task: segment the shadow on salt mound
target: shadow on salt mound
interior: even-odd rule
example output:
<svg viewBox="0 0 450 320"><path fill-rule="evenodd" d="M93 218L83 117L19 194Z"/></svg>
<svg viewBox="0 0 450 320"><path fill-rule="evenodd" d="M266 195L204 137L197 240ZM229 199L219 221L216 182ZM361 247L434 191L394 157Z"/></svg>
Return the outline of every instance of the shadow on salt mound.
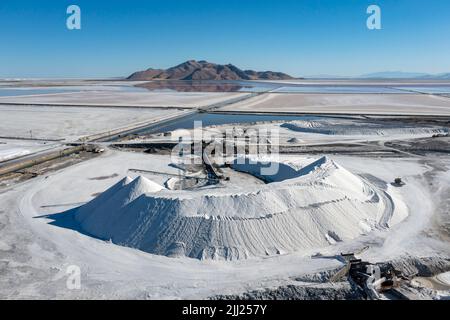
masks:
<svg viewBox="0 0 450 320"><path fill-rule="evenodd" d="M315 171L326 164L331 165L336 168L338 167L328 157L324 156L323 157L300 169L299 170L286 163L272 161L256 160L245 157L240 157L234 160L232 167L234 170L247 173L255 176L269 183L272 182L279 182L300 177L305 176Z"/></svg>
<svg viewBox="0 0 450 320"><path fill-rule="evenodd" d="M128 175L122 179L114 185L81 207L84 209L79 211L79 215L78 217L81 222L89 215L91 211L102 205L106 201L107 201L111 198L125 186L129 184L129 183L133 181Z"/></svg>

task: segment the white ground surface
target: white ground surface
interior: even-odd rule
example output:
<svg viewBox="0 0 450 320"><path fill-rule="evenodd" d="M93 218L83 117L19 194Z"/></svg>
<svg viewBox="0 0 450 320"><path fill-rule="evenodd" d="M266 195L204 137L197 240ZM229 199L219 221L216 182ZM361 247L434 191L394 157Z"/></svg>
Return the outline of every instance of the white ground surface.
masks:
<svg viewBox="0 0 450 320"><path fill-rule="evenodd" d="M25 87L27 86L14 87L2 86L0 82L0 95L4 89L14 90L21 94L14 95L17 96L37 95L46 94L46 90L52 91L52 94L61 93L72 93L76 92L89 91L125 91L129 92L131 91L136 92L140 91L147 92L147 90L143 88L135 87L127 84L121 85L105 84L79 85L69 85L47 86L37 86ZM39 93L40 90L43 93Z"/></svg>
<svg viewBox="0 0 450 320"><path fill-rule="evenodd" d="M2 139L0 137L0 162L8 160L27 155L33 153L52 149L60 145L56 142L29 141L20 140Z"/></svg>
<svg viewBox="0 0 450 320"><path fill-rule="evenodd" d="M0 87L5 87L9 88L13 87L18 88L22 87L26 88L41 87L48 87L57 88L61 86L65 86L70 87L79 86L89 90L89 88L93 87L97 88L100 87L103 89L106 87L129 87L143 83L147 81L136 81L114 80L98 80L76 79L0 79Z"/></svg>
<svg viewBox="0 0 450 320"><path fill-rule="evenodd" d="M91 107L87 108L83 107L57 107L35 106L8 106L0 105L0 136L29 138L31 129L33 138L48 139L58 139L75 140L83 136L99 133L141 122L156 120L181 113L180 110L116 108Z"/></svg>
<svg viewBox="0 0 450 320"><path fill-rule="evenodd" d="M51 225L52 220L38 216L61 212L82 205L127 175L137 176L128 170L132 168L178 173L177 169L169 166L169 156L163 156L107 151L104 155L51 174L0 190L0 298L121 298L155 299L160 298L204 298L216 294L233 294L255 289L295 283L292 277L336 267L341 264L334 259L311 259L310 256L320 250L315 249L265 258L258 257L228 262L159 256L120 246L84 235L76 231ZM448 187L450 183L450 159L415 157L398 159L337 156L330 155L332 159L354 174L370 174L375 185L379 179L386 183L401 175L406 184L402 189L387 185L387 192L398 200L397 213L408 211L408 216L394 213L391 230L380 228L360 237L320 249L323 255L356 250L369 245L369 249L362 254L362 258L373 262L392 259L407 254L421 256L439 255L446 257L450 256L449 244L429 236L435 214L444 198L448 197ZM128 110L103 108L13 107L0 107L0 135L13 135L28 136L31 128L35 137L73 139L89 134L101 132L123 125L167 115L159 110ZM448 112L446 100L423 95L419 100L393 100L380 95L358 97L339 94L341 101L330 101L330 94L324 98L315 98L305 104L304 108L326 108L329 104L336 110L349 110L357 113L366 107L389 111L394 107L403 110L407 104L413 111ZM197 101L207 104L204 95L172 94L165 96L158 93L158 97L139 100L147 105L183 103L183 107L196 105ZM285 101L275 105L272 101L257 107L242 105L243 110L298 111L297 99L303 95L283 95ZM69 290L66 285L68 277L67 266L78 265L81 270L81 290ZM0 147L4 155L32 150L36 146L19 144ZM299 132L283 127L286 138L295 136L300 140L314 142L313 136L297 136ZM145 175L162 186L167 178L160 175ZM119 92L119 103L129 103L127 93ZM99 96L98 103L110 103L112 95ZM77 99L60 95L55 98L80 103ZM280 160L300 161L291 155ZM368 139L362 135L350 137L354 139ZM305 163L318 157L300 160Z"/></svg>
<svg viewBox="0 0 450 320"><path fill-rule="evenodd" d="M247 95L244 93L198 93L168 92L135 92L113 91L109 90L107 91L93 91L69 93L48 94L24 96L12 97L0 97L0 103L20 103L62 105L78 105L101 106L128 106L151 107L166 107L189 108L202 107Z"/></svg>
<svg viewBox="0 0 450 320"><path fill-rule="evenodd" d="M204 298L213 294L239 293L247 290L293 283L291 277L341 265L334 259L310 259L308 255L315 251L264 258L257 258L231 262L201 261L185 258L169 258L150 254L95 239L71 230L49 225L50 220L35 216L63 211L84 203L130 172L126 169L135 168L172 172L177 170L167 166L169 157L117 152L108 152L102 156L74 166L46 177L40 177L4 191L0 194L0 227L2 236L0 242L0 297L11 298ZM450 161L446 159L431 159L432 164L443 169L430 186L424 178L434 169L420 158L402 159L380 159L345 157L341 156L332 158L354 173L368 173L385 181L392 181L394 176L403 176L407 186L388 191L405 200L410 215L390 231L380 229L360 238L325 248L320 252L327 254L356 249L370 244L370 249L364 252L363 258L375 261L394 258L404 254L424 255L439 254L447 257L450 253L447 245L428 237L424 232L430 225L431 218L443 195L439 191L450 184ZM66 269L70 264L81 267L81 290L68 290L66 286ZM167 178L159 176L147 176L159 184ZM115 172L118 176L108 179Z"/></svg>
<svg viewBox="0 0 450 320"><path fill-rule="evenodd" d="M275 112L325 113L336 114L389 114L404 115L408 114L417 115L450 115L450 98L442 97L432 95L414 94L291 94L267 93L223 108L220 110L229 111Z"/></svg>

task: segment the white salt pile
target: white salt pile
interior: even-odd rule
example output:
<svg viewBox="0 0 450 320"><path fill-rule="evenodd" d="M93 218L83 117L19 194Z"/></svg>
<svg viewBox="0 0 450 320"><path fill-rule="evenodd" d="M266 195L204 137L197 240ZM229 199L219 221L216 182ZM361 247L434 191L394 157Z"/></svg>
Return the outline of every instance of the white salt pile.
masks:
<svg viewBox="0 0 450 320"><path fill-rule="evenodd" d="M230 260L286 253L325 246L357 237L378 227L392 216L392 206L382 192L327 158L324 157L298 170L288 164L280 164L280 172L272 176L269 184L250 186L246 192L237 192L232 189L202 189L194 191L168 190L145 178L141 177L135 179L125 178L95 199L80 208L75 217L85 231L100 238L155 254L171 256L185 256L201 259L221 259ZM255 174L258 168L268 164L259 162L253 164L235 165L236 169Z"/></svg>
<svg viewBox="0 0 450 320"><path fill-rule="evenodd" d="M375 123L372 121L356 120L334 119L321 119L317 120L299 120L287 122L280 125L282 128L286 128L296 132L311 133L330 135L376 135L380 136L391 135L424 135L445 134L449 132L447 128L432 126L423 126L399 124L383 122Z"/></svg>
<svg viewBox="0 0 450 320"><path fill-rule="evenodd" d="M295 138L291 138L286 141L289 143L294 143L292 144L296 143L300 143L303 142L299 139L294 137Z"/></svg>

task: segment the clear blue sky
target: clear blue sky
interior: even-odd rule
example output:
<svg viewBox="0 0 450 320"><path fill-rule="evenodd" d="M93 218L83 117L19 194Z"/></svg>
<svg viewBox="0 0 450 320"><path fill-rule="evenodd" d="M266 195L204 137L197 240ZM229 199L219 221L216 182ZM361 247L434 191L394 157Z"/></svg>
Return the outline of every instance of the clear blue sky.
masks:
<svg viewBox="0 0 450 320"><path fill-rule="evenodd" d="M352 75L381 71L403 71L437 73L450 71L450 1L444 0L204 0L129 0L125 1L65 0L0 0L0 77L110 77L127 75L131 72L149 67L168 67L190 59L202 59L219 63L232 63L242 68L283 71L296 76L321 74ZM378 4L382 10L382 30L372 32L366 28L366 8L371 4ZM82 11L82 30L70 31L66 28L66 7L71 4L78 4Z"/></svg>

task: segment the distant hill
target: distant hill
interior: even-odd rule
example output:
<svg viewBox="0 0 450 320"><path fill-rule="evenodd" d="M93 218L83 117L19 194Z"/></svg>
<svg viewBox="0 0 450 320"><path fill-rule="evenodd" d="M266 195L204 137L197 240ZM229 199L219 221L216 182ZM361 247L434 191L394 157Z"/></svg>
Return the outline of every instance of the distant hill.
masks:
<svg viewBox="0 0 450 320"><path fill-rule="evenodd" d="M151 68L143 71L139 71L132 74L126 79L131 80L211 80L281 80L294 79L294 78L282 72L264 71L242 70L232 64L222 65L203 61L190 60L173 67L166 69L153 69Z"/></svg>
<svg viewBox="0 0 450 320"><path fill-rule="evenodd" d="M402 71L389 71L387 72L382 72L366 74L360 76L360 78L371 78L376 79L374 78L383 79L402 79L417 78L421 78L429 75L425 73L401 72Z"/></svg>
<svg viewBox="0 0 450 320"><path fill-rule="evenodd" d="M450 79L450 73L435 74L419 73L410 72L392 71L384 72L373 73L362 75L358 78L367 79L428 79L445 80Z"/></svg>
<svg viewBox="0 0 450 320"><path fill-rule="evenodd" d="M444 73L440 74L434 75L428 75L420 78L425 79L429 79L446 80L450 80L450 73Z"/></svg>
<svg viewBox="0 0 450 320"><path fill-rule="evenodd" d="M347 76L328 74L313 74L315 75L311 75L305 76L305 79L352 79L352 77L351 76Z"/></svg>

